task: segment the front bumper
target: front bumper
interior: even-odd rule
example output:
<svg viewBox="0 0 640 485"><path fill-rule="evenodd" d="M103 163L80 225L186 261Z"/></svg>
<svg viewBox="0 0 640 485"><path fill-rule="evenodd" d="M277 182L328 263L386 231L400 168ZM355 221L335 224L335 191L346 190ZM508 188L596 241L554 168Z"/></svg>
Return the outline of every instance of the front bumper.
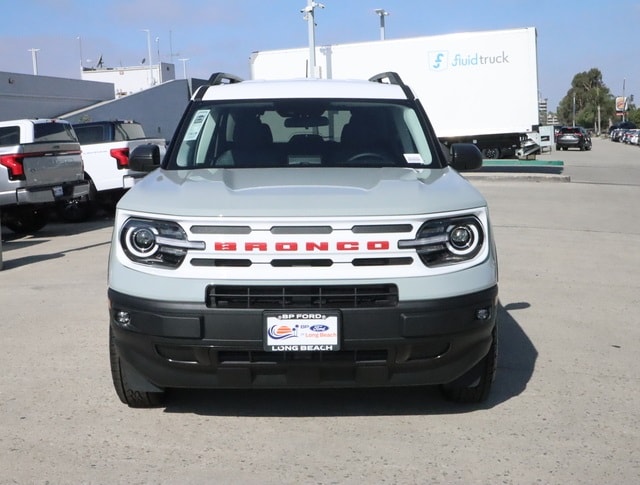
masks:
<svg viewBox="0 0 640 485"><path fill-rule="evenodd" d="M109 288L110 322L118 355L135 374L139 389L190 388L365 387L442 384L455 380L470 369L487 354L492 342L492 332L496 323L496 311L498 288L494 287L462 296L421 301L399 302L396 306L381 308L340 308L341 338L340 351L294 352L268 352L263 350L263 309L209 308L203 303L168 302L128 296ZM121 311L129 313L130 321L123 325L114 317ZM477 316L485 310L489 311L482 319Z"/></svg>

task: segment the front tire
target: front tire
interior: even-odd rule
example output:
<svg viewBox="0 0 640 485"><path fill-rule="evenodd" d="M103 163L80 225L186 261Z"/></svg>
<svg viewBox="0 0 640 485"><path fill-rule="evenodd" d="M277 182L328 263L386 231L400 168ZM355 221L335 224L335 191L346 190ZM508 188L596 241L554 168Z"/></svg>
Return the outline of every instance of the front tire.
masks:
<svg viewBox="0 0 640 485"><path fill-rule="evenodd" d="M486 356L468 372L456 380L451 383L445 384L440 387L443 395L447 400L460 403L479 403L485 401L488 396L494 380L497 368L498 345L497 330L497 323L492 334L492 344ZM468 385L469 380L473 381Z"/></svg>
<svg viewBox="0 0 640 485"><path fill-rule="evenodd" d="M162 404L164 396L164 392L150 392L133 389L130 385L126 371L118 354L112 329L110 327L109 332L109 343L110 361L113 384L117 394L121 402L133 408L146 408L157 407Z"/></svg>

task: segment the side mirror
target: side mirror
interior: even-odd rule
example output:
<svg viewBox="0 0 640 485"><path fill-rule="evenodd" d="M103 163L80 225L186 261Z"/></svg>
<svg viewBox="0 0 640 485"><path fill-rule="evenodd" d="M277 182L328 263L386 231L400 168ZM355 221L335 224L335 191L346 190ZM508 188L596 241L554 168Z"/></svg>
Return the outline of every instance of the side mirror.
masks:
<svg viewBox="0 0 640 485"><path fill-rule="evenodd" d="M464 171L475 170L482 167L483 158L481 152L476 145L469 143L455 143L451 145L450 152L450 158L449 165L458 171Z"/></svg>
<svg viewBox="0 0 640 485"><path fill-rule="evenodd" d="M140 145L132 151L129 157L129 167L131 170L143 172L149 172L160 166L161 159L160 152L160 146L153 144L146 144L144 145Z"/></svg>

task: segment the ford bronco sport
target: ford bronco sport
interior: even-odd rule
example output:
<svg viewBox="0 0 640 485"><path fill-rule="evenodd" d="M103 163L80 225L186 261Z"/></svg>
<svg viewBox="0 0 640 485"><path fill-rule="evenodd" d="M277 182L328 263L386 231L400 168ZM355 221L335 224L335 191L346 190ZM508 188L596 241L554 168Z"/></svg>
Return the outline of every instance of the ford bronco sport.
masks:
<svg viewBox="0 0 640 485"><path fill-rule="evenodd" d="M496 253L485 198L457 172L481 167L481 154L473 144L456 144L445 154L420 103L396 73L382 73L367 81L306 79L275 81L246 81L220 72L195 92L164 158L156 146L139 146L130 157L132 169L152 171L129 191L117 205L109 265L110 355L113 383L120 400L132 407L159 406L165 390L173 388L319 388L439 385L448 400L476 403L486 399L496 371L497 345L496 308L498 295Z"/></svg>

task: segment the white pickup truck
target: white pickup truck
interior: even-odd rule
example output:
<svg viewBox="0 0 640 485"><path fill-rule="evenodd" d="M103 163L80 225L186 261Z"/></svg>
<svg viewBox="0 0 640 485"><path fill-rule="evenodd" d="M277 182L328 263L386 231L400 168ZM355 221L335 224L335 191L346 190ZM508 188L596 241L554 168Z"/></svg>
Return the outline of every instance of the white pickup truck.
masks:
<svg viewBox="0 0 640 485"><path fill-rule="evenodd" d="M136 183L145 173L132 171L129 167L129 153L139 145L149 144L158 145L163 156L166 148L166 141L162 138L150 138L145 135L142 125L134 121L110 120L74 124L73 126L81 146L84 164L85 176L90 183L90 191L88 197L72 199L58 205L59 215L65 220L72 222L82 221L93 215L98 207L112 209L123 194Z"/></svg>

